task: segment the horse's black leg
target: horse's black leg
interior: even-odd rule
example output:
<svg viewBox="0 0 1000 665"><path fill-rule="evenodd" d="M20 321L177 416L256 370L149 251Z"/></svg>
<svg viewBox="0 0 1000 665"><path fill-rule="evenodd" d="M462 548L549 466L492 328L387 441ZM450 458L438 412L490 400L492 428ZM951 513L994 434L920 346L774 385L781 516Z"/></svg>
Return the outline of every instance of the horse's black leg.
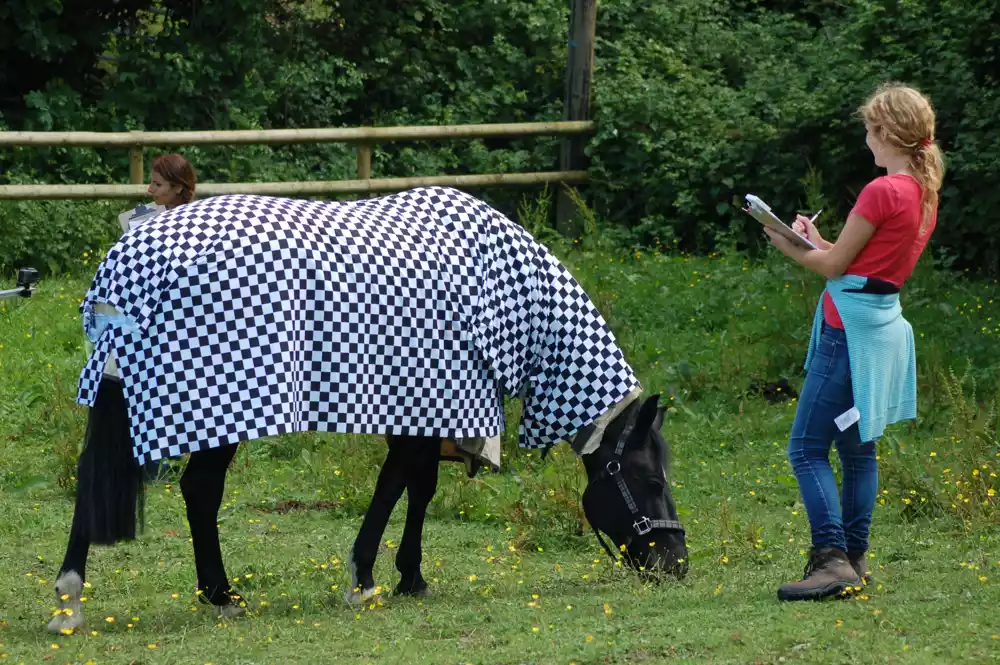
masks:
<svg viewBox="0 0 1000 665"><path fill-rule="evenodd" d="M91 544L84 525L83 509L77 500L74 510L69 539L63 562L60 568L58 578L63 577L66 573L74 572L80 577L81 583L86 580L86 566Z"/></svg>
<svg viewBox="0 0 1000 665"><path fill-rule="evenodd" d="M387 436L389 450L379 475L371 502L348 558L352 579L352 588L345 595L350 602L358 602L370 598L375 592L373 570L380 542L390 516L406 485L407 466L410 461L406 444L407 439Z"/></svg>
<svg viewBox="0 0 1000 665"><path fill-rule="evenodd" d="M48 623L48 630L55 633L71 633L84 624L82 596L89 550L92 543L107 544L134 538L142 506L140 468L134 463L125 401L120 383L104 377L100 385L95 405L89 410L83 450L77 463L77 483L73 515L68 544L55 584L58 611Z"/></svg>
<svg viewBox="0 0 1000 665"><path fill-rule="evenodd" d="M436 438L413 438L405 441L405 445L412 448L406 472L406 483L408 498L408 504L404 531L396 558L396 566L401 575L400 582L394 592L404 595L425 595L427 590L427 584L421 574L420 567L422 556L422 532L427 508L435 493L437 484L440 452L440 440Z"/></svg>
<svg viewBox="0 0 1000 665"><path fill-rule="evenodd" d="M82 510L78 499L75 508L67 548L62 565L57 576L55 587L59 612L52 617L48 624L48 630L53 633L62 634L72 633L84 623L84 617L81 597L86 574L86 566L91 542L85 532Z"/></svg>
<svg viewBox="0 0 1000 665"><path fill-rule="evenodd" d="M223 499L226 471L239 446L234 444L199 451L192 454L180 481L181 490L185 501L188 520L191 530L199 590L203 599L215 606L224 616L236 616L243 613L242 604L234 602L223 563L217 522L219 510Z"/></svg>

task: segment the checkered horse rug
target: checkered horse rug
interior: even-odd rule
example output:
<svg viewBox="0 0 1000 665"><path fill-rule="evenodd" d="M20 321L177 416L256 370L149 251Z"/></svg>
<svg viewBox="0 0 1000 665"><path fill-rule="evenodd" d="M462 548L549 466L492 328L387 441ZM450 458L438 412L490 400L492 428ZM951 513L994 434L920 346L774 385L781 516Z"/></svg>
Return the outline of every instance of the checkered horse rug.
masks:
<svg viewBox="0 0 1000 665"><path fill-rule="evenodd" d="M549 251L516 224L477 198L450 188L420 188L393 195L352 202L324 202L242 195L209 197L165 212L126 232L101 263L81 307L85 332L95 347L80 377L77 402L92 406L108 358L117 363L127 406L135 457L140 464L208 448L289 432L306 431L432 436L455 440L499 436L503 429L503 395L520 396L524 403L518 443L531 449L551 446L587 426L639 386L609 327L579 284Z"/></svg>

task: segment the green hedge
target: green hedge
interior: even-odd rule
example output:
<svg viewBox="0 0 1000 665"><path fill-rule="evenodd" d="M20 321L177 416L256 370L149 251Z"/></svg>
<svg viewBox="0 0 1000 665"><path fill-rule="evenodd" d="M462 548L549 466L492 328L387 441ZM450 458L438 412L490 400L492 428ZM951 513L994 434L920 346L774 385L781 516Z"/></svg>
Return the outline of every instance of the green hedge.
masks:
<svg viewBox="0 0 1000 665"><path fill-rule="evenodd" d="M933 247L939 261L996 275L1000 270L1000 240L992 227L1000 192L994 185L1000 172L1000 101L995 79L1000 38L993 29L1000 17L997 3L932 2L927 0L882 3L864 2L826 3L747 3L690 0L668 3L648 3L625 0L603 8L596 102L602 129L591 146L594 174L610 185L594 191L603 214L633 226L644 242L674 243L690 251L709 251L724 242L753 250L762 242L758 225L737 209L745 192L757 192L781 211L827 206L826 224L841 224L861 187L877 174L854 111L883 80L900 80L917 86L931 97L938 113L938 137L949 163ZM797 13L768 11L773 4L798 8Z"/></svg>
<svg viewBox="0 0 1000 665"><path fill-rule="evenodd" d="M730 247L753 252L763 246L759 227L736 207L745 192L761 194L782 213L825 205L827 226L841 223L860 188L876 174L854 111L877 84L891 78L915 84L931 96L939 113L939 139L949 161L938 226L931 246L938 263L1000 274L1000 241L992 230L993 211L1000 205L1000 99L996 85L999 11L995 3L919 0L902 2L754 0L606 0L599 5L594 101L599 130L588 146L596 184L587 193L598 212L632 242L704 252ZM568 10L563 0L368 2L364 0L328 0L199 2L159 0L160 11L122 19L140 3L99 0L115 11L80 14L75 22L59 13L72 4L12 0L23 24L46 39L0 41L0 53L25 66L7 69L0 79L19 95L0 97L0 128L45 130L218 129L538 121L561 118ZM0 204L0 269L35 260L54 267L71 260L64 247L99 247L114 231L112 204ZM374 165L377 176L545 170L558 166L558 139L392 143L377 147ZM204 181L344 179L354 172L353 148L344 145L186 149ZM0 182L126 182L129 174L125 150L16 149L0 155ZM53 62L86 56L82 45L92 44L93 71L62 80ZM511 214L529 189L476 192Z"/></svg>

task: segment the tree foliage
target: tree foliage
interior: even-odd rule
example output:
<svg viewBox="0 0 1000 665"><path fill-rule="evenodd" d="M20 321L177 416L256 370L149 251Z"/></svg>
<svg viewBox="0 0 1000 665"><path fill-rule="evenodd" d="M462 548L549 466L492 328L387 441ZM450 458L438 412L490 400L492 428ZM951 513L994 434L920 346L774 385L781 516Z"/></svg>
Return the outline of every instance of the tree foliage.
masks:
<svg viewBox="0 0 1000 665"><path fill-rule="evenodd" d="M781 211L827 206L826 220L842 222L861 187L876 174L856 110L879 83L896 79L916 86L931 97L938 115L938 139L946 153L948 168L933 245L939 260L995 274L1000 271L1000 248L989 211L1000 205L1000 192L988 184L997 180L1000 151L1000 102L996 79L999 36L992 28L1000 18L998 4L922 0L879 2L679 0L668 4L617 0L610 9L603 4L597 98L601 130L592 145L595 174L614 185L594 191L604 210L623 216L648 243L653 238L694 251L710 250L722 241L753 249L762 241L758 226L738 210L738 202L747 191L761 194Z"/></svg>
<svg viewBox="0 0 1000 665"><path fill-rule="evenodd" d="M667 2L603 0L599 6L594 101L599 130L588 147L597 184L587 194L602 215L642 242L708 252L725 243L752 250L760 245L759 228L734 205L747 192L759 193L786 214L800 207L828 206L828 223L844 218L861 186L876 174L854 111L877 84L890 78L915 84L934 99L949 167L933 249L940 260L1000 273L1000 243L990 226L1000 193L994 186L1000 162L1000 103L996 83L999 11L995 3L946 0L675 0ZM7 65L0 74L0 127L40 130L223 129L538 121L561 119L569 7L561 0L62 0L10 0L0 6L0 50ZM375 153L376 176L556 169L557 139L389 143ZM202 180L289 180L352 177L353 147L334 145L187 148ZM127 156L123 150L17 149L0 156L0 182L123 182L128 174ZM17 235L21 207L0 205L0 232ZM20 239L21 253L4 252L0 262L6 266L50 250ZM44 203L35 218L67 219L68 203ZM479 192L513 212L518 191Z"/></svg>

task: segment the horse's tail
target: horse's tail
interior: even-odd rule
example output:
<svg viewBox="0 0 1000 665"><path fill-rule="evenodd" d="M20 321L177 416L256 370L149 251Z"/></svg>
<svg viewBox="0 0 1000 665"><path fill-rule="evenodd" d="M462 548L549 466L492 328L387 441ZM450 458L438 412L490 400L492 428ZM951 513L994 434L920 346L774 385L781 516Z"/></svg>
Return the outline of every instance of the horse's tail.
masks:
<svg viewBox="0 0 1000 665"><path fill-rule="evenodd" d="M90 408L85 438L85 446L78 463L76 509L84 534L91 543L109 545L121 541L133 540L144 527L144 474L134 457L126 402L120 381L106 376L102 380L94 405Z"/></svg>

